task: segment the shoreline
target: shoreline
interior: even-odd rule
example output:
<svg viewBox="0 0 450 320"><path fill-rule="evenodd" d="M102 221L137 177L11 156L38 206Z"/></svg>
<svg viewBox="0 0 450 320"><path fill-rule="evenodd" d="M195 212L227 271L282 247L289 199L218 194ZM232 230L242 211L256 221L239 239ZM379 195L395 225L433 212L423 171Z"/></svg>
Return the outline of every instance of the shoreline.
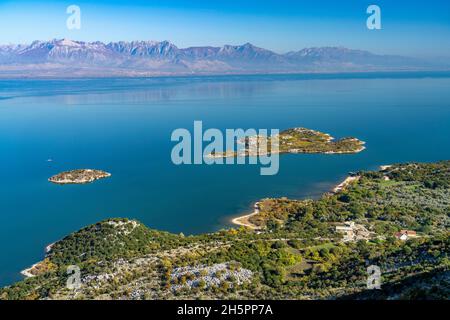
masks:
<svg viewBox="0 0 450 320"><path fill-rule="evenodd" d="M259 206L260 202L259 201L254 203L253 208L254 206L254 212L247 214L238 216L231 219L231 223L236 226L241 226L249 228L256 231L258 230L262 230L263 228L254 224L249 221L250 218L258 214L259 214L260 210ZM358 180L361 176L349 176L334 188L332 190L333 194L337 193L343 190L351 183ZM30 272L43 261L41 261L34 264L30 267L23 270L20 273L26 278L34 277L35 275ZM51 249L55 242L53 242L45 247L45 252L48 253ZM383 167L391 167L389 166L380 166Z"/></svg>
<svg viewBox="0 0 450 320"><path fill-rule="evenodd" d="M32 272L33 269L39 266L42 262L43 261L40 261L27 268L20 271L20 274L24 276L26 278L30 278L35 276ZM52 242L54 243L51 243L45 247L45 252L46 254L50 252L52 248L55 244L57 242Z"/></svg>
<svg viewBox="0 0 450 320"><path fill-rule="evenodd" d="M261 230L262 228L250 222L249 219L250 218L258 214L259 214L259 201L254 204L254 210L252 213L239 216L231 219L231 223L237 226L242 226L247 227L253 230ZM359 175L354 176L348 176L340 183L333 188L331 192L334 194L338 193L344 190L350 184L360 179ZM392 167L390 166L381 166L384 167Z"/></svg>
<svg viewBox="0 0 450 320"><path fill-rule="evenodd" d="M42 262L38 262L32 265L32 266L21 271L20 274L27 278L35 277L35 276L32 272L33 269L38 266Z"/></svg>
<svg viewBox="0 0 450 320"><path fill-rule="evenodd" d="M245 152L238 153L234 151L228 151L216 155L210 154L206 155L207 158L212 159L221 159L241 157L253 157L270 155L275 154L279 155L288 154L322 154L326 155L349 154L356 154L360 153L366 149L365 142L360 140L361 144L361 147L357 149L349 151L327 151L323 152L309 151L299 151L295 148L285 151L272 152L268 152L264 153L258 152L254 154L245 153ZM335 139L331 138L330 141Z"/></svg>
<svg viewBox="0 0 450 320"><path fill-rule="evenodd" d="M251 213L235 217L231 219L231 223L236 226L241 226L249 228L256 231L258 230L262 230L263 228L254 224L249 221L250 218L260 213L259 205L261 201L256 201L253 206L255 210ZM342 182L332 189L332 193L335 194L340 192L346 188L349 184L355 181L359 180L360 176L347 176ZM23 270L20 273L26 278L34 277L35 275L30 272L42 262L41 261L34 264L30 267ZM55 243L54 241L45 247L45 252L47 253L51 251L52 247ZM382 172L383 171L393 166L391 165L384 165L379 167ZM363 145L363 150L365 149Z"/></svg>
<svg viewBox="0 0 450 320"><path fill-rule="evenodd" d="M247 227L254 230L258 230L263 229L260 227L255 225L249 221L249 217L250 218L258 214L259 214L259 202L254 203L254 210L252 213L236 217L231 220L231 223L235 225Z"/></svg>
<svg viewBox="0 0 450 320"><path fill-rule="evenodd" d="M401 79L409 79L424 75L436 78L443 76L447 76L450 72L450 68L446 69L418 70L407 70L403 69L395 70L359 70L343 72L338 70L334 71L296 71L290 72L286 71L274 72L234 72L214 73L194 73L189 72L183 73L148 73L136 74L114 73L107 74L103 73L96 73L84 75L75 74L77 75L41 74L30 75L26 72L18 72L14 74L4 74L0 75L0 80L34 80L38 81L57 80L87 80L107 79L111 78L116 79L154 79L179 78L188 79L192 78L223 77L234 77L239 76L244 77L267 76L298 76L302 77L306 76L310 79L320 79L321 76L333 76L337 78L343 75L348 76L352 79L366 79L367 75L374 76L379 79L386 79L392 78L392 75L401 76Z"/></svg>
<svg viewBox="0 0 450 320"><path fill-rule="evenodd" d="M358 176L348 176L339 184L334 188L332 189L332 193L335 194L340 192L344 190L350 184L355 181L358 181L360 178L360 176L356 175Z"/></svg>

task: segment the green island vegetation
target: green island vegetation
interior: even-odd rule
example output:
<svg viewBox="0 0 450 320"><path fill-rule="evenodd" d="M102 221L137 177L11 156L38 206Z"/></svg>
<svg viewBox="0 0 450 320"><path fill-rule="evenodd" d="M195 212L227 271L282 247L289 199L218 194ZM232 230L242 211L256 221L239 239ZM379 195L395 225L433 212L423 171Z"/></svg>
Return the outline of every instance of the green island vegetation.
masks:
<svg viewBox="0 0 450 320"><path fill-rule="evenodd" d="M274 136L264 136L258 135L246 137L238 140L239 144L243 145L243 149L238 151L214 152L209 156L217 158L224 157L249 156L263 155L269 153L314 153L337 154L357 153L365 150L364 143L356 138L349 137L336 140L328 134L313 130L299 127L301 128L293 128L285 130ZM276 147L276 151L271 148Z"/></svg>
<svg viewBox="0 0 450 320"><path fill-rule="evenodd" d="M265 199L261 201L259 213L251 217L251 222L259 226L258 230L242 227L205 234L188 236L152 230L137 221L125 219L109 219L84 228L55 243L51 248L34 276L0 290L0 299L276 299L450 299L449 243L450 185L450 161L423 164L415 163L394 165L377 172L357 172L358 177L338 192L328 193L315 200ZM367 289L368 269L372 264L381 269L381 290ZM70 276L67 272L68 265L77 265L81 271L81 287L74 289L67 288L66 283Z"/></svg>

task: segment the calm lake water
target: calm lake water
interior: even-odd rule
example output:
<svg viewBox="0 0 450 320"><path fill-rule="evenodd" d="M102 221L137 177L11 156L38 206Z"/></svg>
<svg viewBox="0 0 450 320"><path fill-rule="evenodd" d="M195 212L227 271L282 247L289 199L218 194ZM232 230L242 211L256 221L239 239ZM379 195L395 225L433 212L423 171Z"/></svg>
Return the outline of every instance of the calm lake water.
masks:
<svg viewBox="0 0 450 320"><path fill-rule="evenodd" d="M188 234L213 231L228 226L231 217L249 211L253 202L261 198L285 196L297 198L316 197L329 190L351 171L376 168L380 165L408 161L432 161L450 159L450 73L426 74L385 74L282 76L242 76L186 78L72 80L68 81L0 80L0 286L21 279L19 271L42 259L45 246L82 227L109 217L126 217L138 219L152 228ZM205 128L232 128L283 129L300 126L324 131L335 137L355 136L367 142L367 150L357 155L281 155L279 175L259 176L259 165L174 166L169 155L174 144L170 139L172 131L177 128L192 129L194 120L202 120ZM112 178L87 185L56 186L46 180L58 172L77 168L95 168L112 172Z"/></svg>

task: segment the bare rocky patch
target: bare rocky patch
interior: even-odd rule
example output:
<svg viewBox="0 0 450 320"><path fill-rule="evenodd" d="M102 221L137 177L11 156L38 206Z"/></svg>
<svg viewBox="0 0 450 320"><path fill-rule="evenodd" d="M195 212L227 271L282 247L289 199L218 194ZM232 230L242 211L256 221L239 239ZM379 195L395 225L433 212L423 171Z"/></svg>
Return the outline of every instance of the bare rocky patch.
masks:
<svg viewBox="0 0 450 320"><path fill-rule="evenodd" d="M111 174L107 172L99 170L87 169L77 169L79 170L66 171L58 174L49 178L49 181L53 183L62 185L67 184L82 184L91 183L97 180L107 178L111 176Z"/></svg>

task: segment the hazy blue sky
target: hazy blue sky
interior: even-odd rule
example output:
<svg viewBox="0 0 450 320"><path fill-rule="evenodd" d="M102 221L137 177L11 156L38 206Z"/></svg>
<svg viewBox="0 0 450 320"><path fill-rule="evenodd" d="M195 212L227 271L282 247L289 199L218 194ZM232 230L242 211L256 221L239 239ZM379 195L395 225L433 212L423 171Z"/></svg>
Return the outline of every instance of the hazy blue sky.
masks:
<svg viewBox="0 0 450 320"><path fill-rule="evenodd" d="M366 49L378 53L404 54L416 56L450 56L450 0L409 1L399 0L312 0L308 1L278 0L178 0L126 1L120 0L98 1L22 1L0 1L0 43L27 43L37 39L42 40L65 37L76 40L94 41L139 40L169 40L180 47L203 45L241 44L247 42L279 52L284 52L312 46L344 46L352 48ZM382 12L382 30L367 30L366 25L366 9L371 4L380 5ZM80 5L82 16L81 30L67 30L66 25L66 7L72 4Z"/></svg>

